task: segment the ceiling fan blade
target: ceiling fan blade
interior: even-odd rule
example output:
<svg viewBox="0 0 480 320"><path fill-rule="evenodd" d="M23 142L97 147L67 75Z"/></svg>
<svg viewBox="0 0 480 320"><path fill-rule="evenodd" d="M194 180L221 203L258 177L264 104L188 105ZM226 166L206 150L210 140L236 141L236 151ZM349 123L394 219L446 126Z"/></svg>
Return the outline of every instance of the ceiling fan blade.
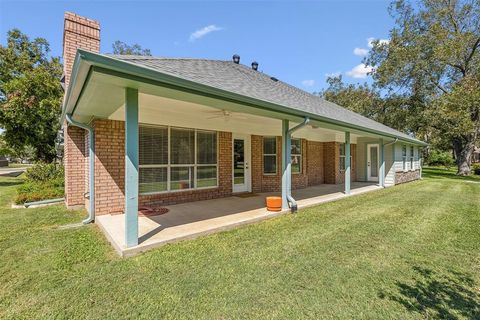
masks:
<svg viewBox="0 0 480 320"><path fill-rule="evenodd" d="M224 115L222 114L220 115L218 115L205 118L207 119L215 119L224 117Z"/></svg>

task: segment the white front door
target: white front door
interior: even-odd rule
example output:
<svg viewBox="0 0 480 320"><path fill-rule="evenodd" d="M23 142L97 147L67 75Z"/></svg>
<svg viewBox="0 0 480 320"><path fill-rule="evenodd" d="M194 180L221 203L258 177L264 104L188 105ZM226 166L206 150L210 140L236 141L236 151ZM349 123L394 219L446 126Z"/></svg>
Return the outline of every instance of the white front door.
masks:
<svg viewBox="0 0 480 320"><path fill-rule="evenodd" d="M250 143L250 135L237 134L233 134L233 150L232 155L233 171L232 169L233 175L232 179L233 183L233 193L244 192L251 192L251 174L250 165L251 159L250 152L251 148Z"/></svg>
<svg viewBox="0 0 480 320"><path fill-rule="evenodd" d="M367 147L367 180L370 181L379 181L379 145L377 144L368 144Z"/></svg>

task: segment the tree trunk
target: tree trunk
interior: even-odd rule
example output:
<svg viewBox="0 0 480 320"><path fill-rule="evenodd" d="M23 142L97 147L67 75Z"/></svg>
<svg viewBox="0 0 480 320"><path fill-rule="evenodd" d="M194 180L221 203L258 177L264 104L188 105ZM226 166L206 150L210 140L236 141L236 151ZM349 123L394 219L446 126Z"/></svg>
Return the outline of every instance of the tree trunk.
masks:
<svg viewBox="0 0 480 320"><path fill-rule="evenodd" d="M472 156L474 150L475 142L475 135L471 134L467 135L453 139L453 144L456 161L457 167L457 175L465 176L471 174L471 167L470 169Z"/></svg>

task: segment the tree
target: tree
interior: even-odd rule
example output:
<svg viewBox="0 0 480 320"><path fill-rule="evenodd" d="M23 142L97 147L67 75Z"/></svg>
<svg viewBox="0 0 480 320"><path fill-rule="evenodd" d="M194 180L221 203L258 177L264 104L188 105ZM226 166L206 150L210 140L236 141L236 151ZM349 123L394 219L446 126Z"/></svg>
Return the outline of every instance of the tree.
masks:
<svg viewBox="0 0 480 320"><path fill-rule="evenodd" d="M462 96L474 94L479 91L478 82L480 67L480 0L463 1L449 0L422 0L415 6L403 0L396 0L391 5L390 12L395 21L395 26L390 32L390 39L388 43L376 41L365 62L374 68L373 77L375 82L380 88L400 92L411 99L410 112L420 119L417 130L427 136L440 135L439 143L443 143L443 139L449 139L455 154L459 175L466 175L470 173L471 154L473 146L479 135L479 106L474 97ZM469 108L462 104L467 100Z"/></svg>
<svg viewBox="0 0 480 320"><path fill-rule="evenodd" d="M144 49L138 44L129 45L121 41L118 40L114 42L112 46L114 55L115 54L124 55L136 55L151 56L151 52L150 49Z"/></svg>
<svg viewBox="0 0 480 320"><path fill-rule="evenodd" d="M58 58L48 58L49 47L48 42L42 38L37 38L32 41L16 28L8 32L7 46L0 46L0 126L4 128L3 138L7 146L20 153L27 148L33 147L35 151L35 159L49 162L55 159L55 140L59 127L59 121L60 109L63 93L60 83L62 68Z"/></svg>
<svg viewBox="0 0 480 320"><path fill-rule="evenodd" d="M381 95L380 91L373 86L368 85L367 83L361 84L352 84L346 85L343 81L341 74L340 76L327 78L328 88L319 93L323 98L364 116L394 128L400 131L412 132L412 128L409 124L409 116L405 107L406 102L404 98L396 95L391 95L387 97Z"/></svg>

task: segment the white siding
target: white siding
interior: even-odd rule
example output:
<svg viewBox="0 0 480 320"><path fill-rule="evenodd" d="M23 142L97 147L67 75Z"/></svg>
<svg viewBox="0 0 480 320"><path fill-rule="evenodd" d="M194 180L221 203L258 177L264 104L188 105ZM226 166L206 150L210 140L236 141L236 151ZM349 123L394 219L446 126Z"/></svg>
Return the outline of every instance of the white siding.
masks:
<svg viewBox="0 0 480 320"><path fill-rule="evenodd" d="M395 147L395 153L394 151L395 159L395 165L394 163L395 172L400 172L412 170L419 170L420 168L419 151L419 147L418 146L414 146L414 157L413 166L411 169L410 154L410 145L405 144L396 142ZM403 146L407 147L406 167L404 170L403 163L402 148Z"/></svg>
<svg viewBox="0 0 480 320"><path fill-rule="evenodd" d="M394 157L393 153L394 147L394 145L389 145L387 146L386 146L384 151L385 157L385 171L386 175L385 180L385 186L393 186L395 183L395 176Z"/></svg>

